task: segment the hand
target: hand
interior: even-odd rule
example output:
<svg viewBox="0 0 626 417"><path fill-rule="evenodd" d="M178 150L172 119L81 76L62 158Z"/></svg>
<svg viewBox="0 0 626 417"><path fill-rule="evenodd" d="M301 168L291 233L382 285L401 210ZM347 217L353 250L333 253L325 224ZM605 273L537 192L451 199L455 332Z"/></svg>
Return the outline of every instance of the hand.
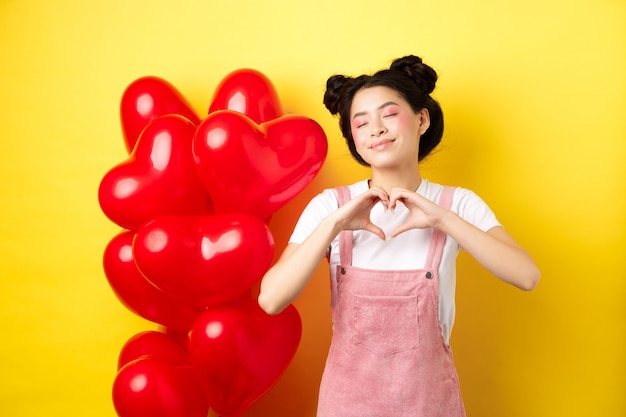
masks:
<svg viewBox="0 0 626 417"><path fill-rule="evenodd" d="M386 237L384 232L381 228L373 224L370 219L370 213L373 207L380 201L386 208L389 208L389 196L383 188L373 187L366 192L349 201L338 209L334 214L336 217L336 223L341 230L366 230L376 235L385 241Z"/></svg>
<svg viewBox="0 0 626 417"><path fill-rule="evenodd" d="M393 210L399 201L409 209L409 216L405 222L393 231L391 237L395 237L401 233L413 229L422 229L436 227L440 222L444 215L446 210L437 204L429 200L417 193L403 189L395 188L391 191L389 198L388 207Z"/></svg>

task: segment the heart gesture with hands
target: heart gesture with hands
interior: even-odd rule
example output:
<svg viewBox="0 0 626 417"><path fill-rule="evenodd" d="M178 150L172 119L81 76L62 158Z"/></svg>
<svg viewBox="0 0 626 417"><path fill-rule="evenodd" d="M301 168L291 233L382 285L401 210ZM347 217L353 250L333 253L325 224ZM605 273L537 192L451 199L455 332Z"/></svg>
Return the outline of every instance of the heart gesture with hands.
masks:
<svg viewBox="0 0 626 417"><path fill-rule="evenodd" d="M342 230L365 230L375 234L384 240L387 238L383 230L378 226L371 222L370 213L373 207L380 201L387 210L394 210L398 202L404 204L409 210L409 216L405 222L393 231L391 238L412 229L422 229L434 227L440 222L444 214L444 210L440 206L415 192L400 188L393 188L390 195L381 187L372 187L368 191L349 201L337 211L338 223Z"/></svg>

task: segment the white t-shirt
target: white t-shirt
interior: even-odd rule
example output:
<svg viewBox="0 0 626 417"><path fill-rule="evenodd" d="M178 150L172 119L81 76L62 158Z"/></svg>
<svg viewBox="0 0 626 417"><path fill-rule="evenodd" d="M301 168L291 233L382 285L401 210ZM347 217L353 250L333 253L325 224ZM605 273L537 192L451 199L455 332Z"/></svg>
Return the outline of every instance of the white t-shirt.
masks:
<svg viewBox="0 0 626 417"><path fill-rule="evenodd" d="M352 265L361 268L384 270L411 270L424 268L430 243L431 229L412 229L392 239L383 240L368 231L354 231L353 236L353 244ZM456 241L447 235L439 271L439 317L444 341L449 344L455 313L456 258L460 248ZM338 198L335 189L326 189L311 200L301 215L288 242L301 244L323 219L338 208ZM494 214L487 204L472 191L457 187L453 197L451 210L470 223L484 231L500 225ZM403 204L398 204L394 211L386 211L380 202L373 207L370 215L371 221L382 229L387 236L407 219L408 210ZM339 242L337 236L331 244L329 257L332 293L330 308L334 308L336 297L336 267L339 263ZM424 179L416 192L430 200L437 202L444 187ZM368 190L368 180L363 180L349 186L352 199Z"/></svg>

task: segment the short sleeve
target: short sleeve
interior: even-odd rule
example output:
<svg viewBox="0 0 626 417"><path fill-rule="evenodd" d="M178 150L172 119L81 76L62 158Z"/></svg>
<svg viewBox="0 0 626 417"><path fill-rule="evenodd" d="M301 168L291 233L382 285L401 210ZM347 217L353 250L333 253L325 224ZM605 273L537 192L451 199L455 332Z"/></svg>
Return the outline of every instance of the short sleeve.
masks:
<svg viewBox="0 0 626 417"><path fill-rule="evenodd" d="M477 194L470 190L462 188L459 188L455 194L455 198L459 200L452 205L456 206L456 210L455 210L460 217L477 227L483 231L487 231L492 228L498 226L502 226L491 209Z"/></svg>
<svg viewBox="0 0 626 417"><path fill-rule="evenodd" d="M326 189L321 193L314 197L304 209L299 219L289 240L289 243L295 243L300 244L312 233L322 220L338 208L337 192L333 189Z"/></svg>

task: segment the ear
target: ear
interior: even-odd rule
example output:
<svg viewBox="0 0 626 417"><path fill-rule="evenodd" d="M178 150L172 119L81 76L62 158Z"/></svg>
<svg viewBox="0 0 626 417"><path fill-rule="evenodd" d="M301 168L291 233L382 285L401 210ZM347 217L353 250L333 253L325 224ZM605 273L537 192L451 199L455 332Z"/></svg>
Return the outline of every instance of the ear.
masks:
<svg viewBox="0 0 626 417"><path fill-rule="evenodd" d="M420 136L424 134L429 127L430 125L430 117L429 112L427 108L423 108L417 113L418 117L419 129L419 134Z"/></svg>

